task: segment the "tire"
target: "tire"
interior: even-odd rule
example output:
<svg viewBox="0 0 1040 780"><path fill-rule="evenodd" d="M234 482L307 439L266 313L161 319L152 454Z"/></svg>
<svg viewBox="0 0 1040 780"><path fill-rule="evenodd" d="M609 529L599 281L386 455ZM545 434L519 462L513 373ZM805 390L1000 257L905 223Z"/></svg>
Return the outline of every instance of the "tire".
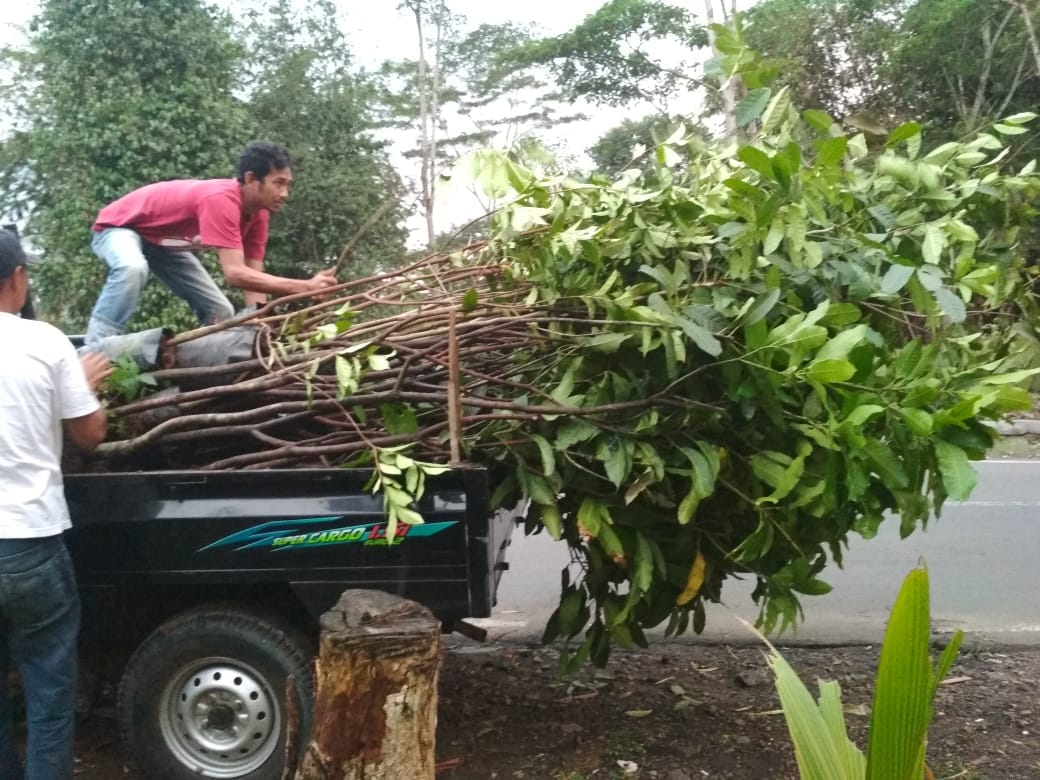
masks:
<svg viewBox="0 0 1040 780"><path fill-rule="evenodd" d="M293 694L299 719L301 745L308 739L313 701L312 653L306 642L292 629L276 621L246 611L212 608L189 612L165 622L138 647L124 670L118 697L118 712L123 739L143 776L160 780L196 780L201 777L247 780L280 780L284 766L287 716L285 699L286 679L294 674Z"/></svg>

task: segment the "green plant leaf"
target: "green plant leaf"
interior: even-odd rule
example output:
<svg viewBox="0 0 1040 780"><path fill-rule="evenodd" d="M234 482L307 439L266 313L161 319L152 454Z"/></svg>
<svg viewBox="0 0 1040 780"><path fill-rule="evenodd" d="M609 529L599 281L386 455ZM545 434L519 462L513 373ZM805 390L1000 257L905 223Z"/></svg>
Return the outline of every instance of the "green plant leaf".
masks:
<svg viewBox="0 0 1040 780"><path fill-rule="evenodd" d="M834 124L834 120L824 111L817 109L808 109L803 112L803 117L808 124L816 130L823 133L828 132Z"/></svg>
<svg viewBox="0 0 1040 780"><path fill-rule="evenodd" d="M767 88L748 90L747 94L738 104L735 112L737 127L744 127L759 118L763 113L769 103L773 91Z"/></svg>
<svg viewBox="0 0 1040 780"><path fill-rule="evenodd" d="M754 170L769 180L775 180L776 177L771 160L767 154L761 150L753 146L744 146L739 149L737 153L737 158L743 162L750 168Z"/></svg>
<svg viewBox="0 0 1040 780"><path fill-rule="evenodd" d="M881 284L881 292L888 294L892 294L900 292L914 274L915 268L911 266L907 266L892 264L882 279Z"/></svg>
<svg viewBox="0 0 1040 780"><path fill-rule="evenodd" d="M828 359L815 361L800 373L807 381L828 384L847 381L855 375L856 369L852 363L846 360Z"/></svg>
<svg viewBox="0 0 1040 780"><path fill-rule="evenodd" d="M946 490L950 498L957 501L966 501L977 484L977 475L969 462L967 455L963 449L941 439L935 439L935 445L936 455L941 476Z"/></svg>
<svg viewBox="0 0 1040 780"><path fill-rule="evenodd" d="M963 323L967 318L967 310L966 306L961 298L947 288L943 287L935 290L932 294L941 309L950 319L953 323Z"/></svg>
<svg viewBox="0 0 1040 780"><path fill-rule="evenodd" d="M893 147L904 141L916 136L920 135L922 128L921 124L917 122L907 122L894 129L889 135L886 141L886 146Z"/></svg>
<svg viewBox="0 0 1040 780"><path fill-rule="evenodd" d="M834 706L829 700L823 708L818 707L811 694L784 658L774 648L768 658L775 677L777 690L793 745L802 780L858 780L859 776L846 774L848 765L855 762L848 757L848 740L835 739L834 735L844 733L844 727L830 721L836 716ZM840 706L836 715L841 715Z"/></svg>
<svg viewBox="0 0 1040 780"><path fill-rule="evenodd" d="M883 642L870 724L867 758L867 780L885 780L923 777L926 732L931 718L932 671L929 659L930 633L928 579L925 569L915 569L907 576L893 606Z"/></svg>
<svg viewBox="0 0 1040 780"><path fill-rule="evenodd" d="M848 147L848 139L842 135L834 138L830 138L820 144L818 148L816 161L818 165L829 168L835 166L843 160Z"/></svg>

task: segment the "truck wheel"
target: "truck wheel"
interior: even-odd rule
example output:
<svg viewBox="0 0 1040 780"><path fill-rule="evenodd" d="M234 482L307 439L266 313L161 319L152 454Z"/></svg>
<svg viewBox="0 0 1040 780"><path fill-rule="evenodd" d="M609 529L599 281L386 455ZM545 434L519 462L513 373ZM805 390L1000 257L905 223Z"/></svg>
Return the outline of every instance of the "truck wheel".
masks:
<svg viewBox="0 0 1040 780"><path fill-rule="evenodd" d="M287 719L285 695L287 677L294 675L293 695L300 720L300 740L303 745L309 733L313 699L312 653L293 629L251 613L224 609L211 609L187 613L165 622L140 645L128 663L119 688L118 711L124 741L145 776L165 780L196 780L201 777L247 780L279 780L283 771Z"/></svg>

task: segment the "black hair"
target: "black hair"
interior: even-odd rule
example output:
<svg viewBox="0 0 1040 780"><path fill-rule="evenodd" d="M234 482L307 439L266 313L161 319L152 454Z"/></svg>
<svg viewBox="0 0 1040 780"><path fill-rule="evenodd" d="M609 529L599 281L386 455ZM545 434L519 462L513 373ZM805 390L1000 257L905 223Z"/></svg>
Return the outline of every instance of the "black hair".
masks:
<svg viewBox="0 0 1040 780"><path fill-rule="evenodd" d="M0 282L6 281L18 266L26 265L26 257L17 234L6 227L0 229Z"/></svg>
<svg viewBox="0 0 1040 780"><path fill-rule="evenodd" d="M237 167L236 177L239 182L244 184L246 172L251 172L258 179L264 179L272 170L288 168L292 168L292 161L288 150L282 146L268 141L253 141L247 144L240 156Z"/></svg>

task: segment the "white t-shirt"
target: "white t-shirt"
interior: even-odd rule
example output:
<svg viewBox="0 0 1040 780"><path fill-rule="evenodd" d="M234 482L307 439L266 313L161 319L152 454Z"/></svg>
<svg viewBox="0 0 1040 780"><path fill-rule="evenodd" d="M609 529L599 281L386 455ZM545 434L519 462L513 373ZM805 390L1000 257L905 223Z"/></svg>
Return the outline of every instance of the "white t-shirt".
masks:
<svg viewBox="0 0 1040 780"><path fill-rule="evenodd" d="M88 415L99 409L99 403L89 387L77 354L66 336L47 323L22 319L16 315L0 312L0 538L34 538L56 535L71 526L60 468L63 438L62 421Z"/></svg>

